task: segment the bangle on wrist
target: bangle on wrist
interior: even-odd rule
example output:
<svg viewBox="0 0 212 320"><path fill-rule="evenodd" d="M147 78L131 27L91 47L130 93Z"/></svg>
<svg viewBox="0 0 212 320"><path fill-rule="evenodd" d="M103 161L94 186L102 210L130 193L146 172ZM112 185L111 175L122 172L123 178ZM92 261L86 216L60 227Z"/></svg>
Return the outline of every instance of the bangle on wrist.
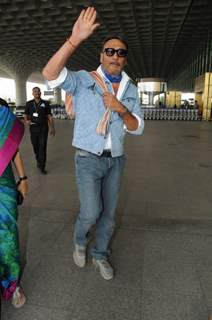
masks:
<svg viewBox="0 0 212 320"><path fill-rule="evenodd" d="M28 176L22 176L24 177L19 177L19 181L21 182L21 181L29 179L26 177Z"/></svg>
<svg viewBox="0 0 212 320"><path fill-rule="evenodd" d="M71 38L67 38L66 40L73 48L77 48L77 45L73 44L71 40L69 39Z"/></svg>

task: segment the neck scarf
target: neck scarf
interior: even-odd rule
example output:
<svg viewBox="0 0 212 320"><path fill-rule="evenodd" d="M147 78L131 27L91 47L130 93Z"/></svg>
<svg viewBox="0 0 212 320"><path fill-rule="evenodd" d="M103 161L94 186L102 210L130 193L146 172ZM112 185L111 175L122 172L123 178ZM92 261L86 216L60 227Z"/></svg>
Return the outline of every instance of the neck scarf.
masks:
<svg viewBox="0 0 212 320"><path fill-rule="evenodd" d="M116 76L112 75L111 75L104 70L101 64L101 69L107 79L112 83L117 83L121 82L122 76L122 74Z"/></svg>

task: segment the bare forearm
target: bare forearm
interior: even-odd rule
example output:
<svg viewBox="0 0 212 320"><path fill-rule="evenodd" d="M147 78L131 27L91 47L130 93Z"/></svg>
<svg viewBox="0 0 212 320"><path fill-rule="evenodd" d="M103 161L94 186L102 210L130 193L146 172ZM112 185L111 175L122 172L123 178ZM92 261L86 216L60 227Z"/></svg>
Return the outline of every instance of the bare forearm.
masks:
<svg viewBox="0 0 212 320"><path fill-rule="evenodd" d="M137 130L139 123L138 125L138 121L134 115L132 114L124 107L122 111L119 114L121 118L122 118L124 123L129 131L133 131Z"/></svg>
<svg viewBox="0 0 212 320"><path fill-rule="evenodd" d="M68 60L72 55L76 49L77 45L78 46L77 42L76 44L72 42L66 41L62 46L53 56L48 62L44 68L42 73L45 79L48 80L52 80L56 79L63 68L66 64ZM73 45L70 44L73 43Z"/></svg>
<svg viewBox="0 0 212 320"><path fill-rule="evenodd" d="M15 156L14 161L15 166L17 173L19 177L23 177L25 176L25 172L23 162L19 151L18 151Z"/></svg>
<svg viewBox="0 0 212 320"><path fill-rule="evenodd" d="M27 177L25 173L23 162L19 150L14 157L14 162L19 179L18 186L18 190L20 191L24 198L25 198L28 192L28 186Z"/></svg>
<svg viewBox="0 0 212 320"><path fill-rule="evenodd" d="M52 116L49 115L48 117L48 121L49 127L54 129L54 122Z"/></svg>
<svg viewBox="0 0 212 320"><path fill-rule="evenodd" d="M24 120L26 124L30 124L31 120L27 117L29 116L25 114L24 116Z"/></svg>
<svg viewBox="0 0 212 320"><path fill-rule="evenodd" d="M56 134L55 130L53 118L51 115L48 115L48 124L50 132L50 135L55 136L55 132Z"/></svg>

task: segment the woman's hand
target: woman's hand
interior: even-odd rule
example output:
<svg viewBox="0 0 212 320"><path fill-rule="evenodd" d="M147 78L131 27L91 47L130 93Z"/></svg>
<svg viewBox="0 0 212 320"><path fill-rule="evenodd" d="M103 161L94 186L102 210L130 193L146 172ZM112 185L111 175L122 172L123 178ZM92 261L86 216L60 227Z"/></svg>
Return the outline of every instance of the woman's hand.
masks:
<svg viewBox="0 0 212 320"><path fill-rule="evenodd" d="M25 198L28 192L28 184L27 180L22 180L19 182L18 189L20 191L24 198Z"/></svg>
<svg viewBox="0 0 212 320"><path fill-rule="evenodd" d="M49 132L52 137L54 137L56 133L55 130L55 128L54 127L50 128L50 131Z"/></svg>
<svg viewBox="0 0 212 320"><path fill-rule="evenodd" d="M77 46L83 41L87 39L96 29L100 24L101 23L95 23L96 19L97 13L94 7L88 7L87 9L83 9L73 27L72 34L70 39L76 47Z"/></svg>

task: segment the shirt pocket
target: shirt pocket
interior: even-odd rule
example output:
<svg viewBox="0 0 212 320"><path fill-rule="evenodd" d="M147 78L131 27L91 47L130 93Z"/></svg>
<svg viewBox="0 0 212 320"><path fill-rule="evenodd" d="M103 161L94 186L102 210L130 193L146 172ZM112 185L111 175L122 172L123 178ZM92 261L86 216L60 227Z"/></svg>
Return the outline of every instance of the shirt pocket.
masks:
<svg viewBox="0 0 212 320"><path fill-rule="evenodd" d="M80 98L80 104L81 108L82 108L88 112L88 114L92 113L92 116L94 120L97 116L97 118L106 110L104 106L103 99L103 93L99 87L95 84L92 85L87 87L86 86L83 93L83 95L81 91Z"/></svg>
<svg viewBox="0 0 212 320"><path fill-rule="evenodd" d="M86 88L91 92L91 93L93 96L93 97L97 98L95 97L100 97L102 100L103 95L103 91L95 82L94 84Z"/></svg>
<svg viewBox="0 0 212 320"><path fill-rule="evenodd" d="M125 97L127 98L122 98L121 101L122 105L123 104L131 113L136 103L136 98L134 97Z"/></svg>

